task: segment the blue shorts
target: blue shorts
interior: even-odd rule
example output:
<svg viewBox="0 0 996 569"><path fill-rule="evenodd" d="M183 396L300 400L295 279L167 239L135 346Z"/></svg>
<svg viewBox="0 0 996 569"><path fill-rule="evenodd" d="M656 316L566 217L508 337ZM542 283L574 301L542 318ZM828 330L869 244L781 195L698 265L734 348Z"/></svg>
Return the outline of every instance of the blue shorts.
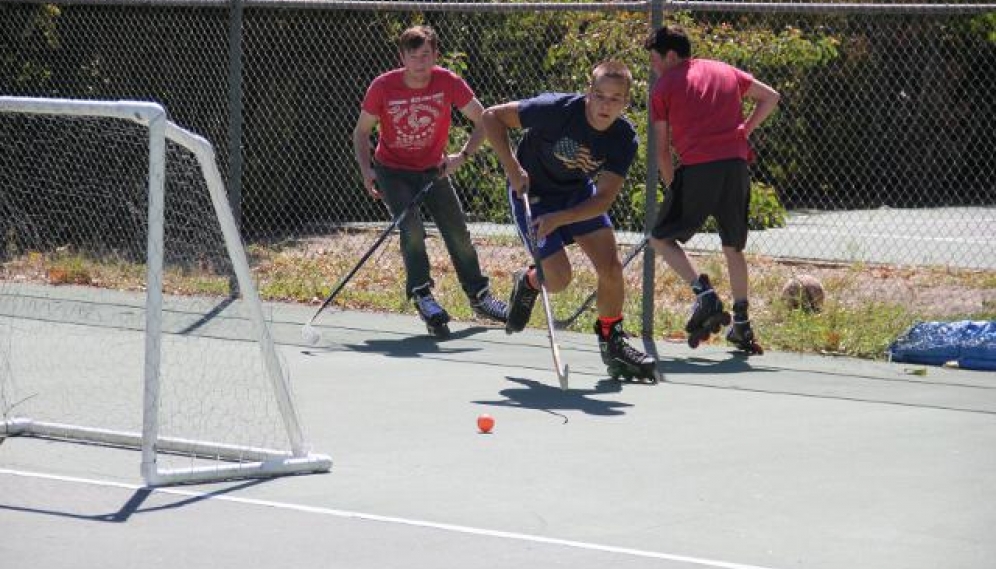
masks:
<svg viewBox="0 0 996 569"><path fill-rule="evenodd" d="M544 259L560 251L574 242L574 237L587 234L603 228L613 228L608 215L603 213L592 218L560 227L552 233L541 239L538 244L538 258ZM586 190L567 194L541 195L530 194L530 209L534 219L544 214L568 209L590 198L595 192L595 185L590 183ZM521 200L508 187L508 196L520 237L528 249L532 250L525 217L525 209Z"/></svg>

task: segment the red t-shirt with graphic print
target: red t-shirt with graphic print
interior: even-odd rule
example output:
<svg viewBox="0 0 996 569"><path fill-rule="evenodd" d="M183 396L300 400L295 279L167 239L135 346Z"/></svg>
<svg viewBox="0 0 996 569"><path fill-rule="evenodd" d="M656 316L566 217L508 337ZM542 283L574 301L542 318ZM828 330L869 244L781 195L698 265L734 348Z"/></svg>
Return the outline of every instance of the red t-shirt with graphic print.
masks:
<svg viewBox="0 0 996 569"><path fill-rule="evenodd" d="M752 75L728 64L713 60L694 58L665 71L655 84L651 99L651 117L654 122L665 121L670 125L672 143L682 164L690 165L733 158L749 159L750 148L742 127L744 122L742 103L744 94L754 82Z"/></svg>
<svg viewBox="0 0 996 569"><path fill-rule="evenodd" d="M432 69L429 83L425 88L413 89L406 86L403 79L404 69L392 70L377 77L370 85L363 101L362 108L365 112L377 116L380 122L378 143L374 155L377 162L386 167L406 170L421 171L436 167L442 162L449 135L451 120L451 104L460 109L473 100L475 95L466 82L452 71L437 66Z"/></svg>

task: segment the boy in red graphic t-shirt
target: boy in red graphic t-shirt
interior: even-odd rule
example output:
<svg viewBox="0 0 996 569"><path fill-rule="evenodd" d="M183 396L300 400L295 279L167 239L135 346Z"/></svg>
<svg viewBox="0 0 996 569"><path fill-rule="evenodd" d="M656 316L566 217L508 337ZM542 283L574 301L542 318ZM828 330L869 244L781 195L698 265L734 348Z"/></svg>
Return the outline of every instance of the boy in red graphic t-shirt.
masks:
<svg viewBox="0 0 996 569"><path fill-rule="evenodd" d="M367 190L374 199L383 199L394 216L403 211L423 187L434 184L423 199L443 238L462 287L476 314L502 323L507 319L507 306L490 294L489 280L481 271L477 253L471 241L463 209L448 177L482 146L484 134L480 124L483 108L466 82L453 72L435 64L439 54L437 36L430 26L415 26L403 32L398 42L402 67L380 75L369 85L353 134L354 152ZM407 275L406 291L431 331L441 336L447 335L449 316L431 295L432 279L425 244L425 231L422 218L417 207L400 222L401 248ZM476 126L460 153L446 155L453 105ZM371 156L371 136L375 126L379 129L376 149Z"/></svg>
<svg viewBox="0 0 996 569"><path fill-rule="evenodd" d="M691 43L681 27L665 26L650 34L644 45L650 51L652 67L658 78L651 95L651 117L656 145L656 158L661 178L668 189L652 233L651 245L690 286L697 296L686 329L689 345L693 347L731 321L706 274L700 274L681 246L697 232L710 215L716 220L728 269L733 298L733 323L727 333L727 340L750 353L762 352L754 338L748 315L749 280L747 263L743 251L746 244L750 186L748 163L751 154L748 137L776 108L780 95L773 89L742 70L722 62L691 57ZM745 98L757 103L749 117L744 118L742 105ZM672 160L672 146L682 164L676 172Z"/></svg>

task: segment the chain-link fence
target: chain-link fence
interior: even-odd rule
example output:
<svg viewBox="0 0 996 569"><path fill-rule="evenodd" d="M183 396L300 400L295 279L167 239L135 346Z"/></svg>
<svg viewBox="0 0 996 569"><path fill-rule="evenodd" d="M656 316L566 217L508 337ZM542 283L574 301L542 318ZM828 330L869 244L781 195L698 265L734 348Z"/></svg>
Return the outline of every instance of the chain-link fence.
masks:
<svg viewBox="0 0 996 569"><path fill-rule="evenodd" d="M254 255L262 289L269 298L306 300L319 296L363 254L375 236L363 228L383 228L388 212L365 193L353 156L351 134L366 87L375 76L399 65L395 38L412 23L430 23L441 35L441 64L463 75L485 106L549 91L584 91L593 65L606 57L624 60L634 72L636 85L628 115L640 131L642 150L611 213L624 246L640 243L648 213L660 196L648 196L647 96L651 78L643 37L660 22L681 24L690 32L696 56L725 60L752 73L782 93L780 110L752 136L756 152L750 242L756 312L776 308L781 283L794 273L815 273L838 306L888 302L905 317L992 317L996 310L993 271L996 267L996 155L996 5L965 3L947 4L764 2L391 2L159 0L141 2L0 0L0 93L8 95L150 100L164 104L174 121L210 139L215 146ZM511 229L503 176L494 154L486 148L454 176L485 268L499 294L508 292L510 271L529 260ZM626 313L665 330L681 328L689 294L671 271L640 269L646 258L638 255L626 271L630 285ZM385 246L358 277L345 301L353 306L405 307L396 241ZM431 238L430 249L444 300L458 315L468 315L440 240ZM725 287L718 237L705 231L688 244ZM584 258L571 256L578 264L573 294L565 294L557 311L567 313L594 288L594 277ZM455 115L452 147L456 149L469 134L469 123ZM398 293L375 299L361 291L371 283Z"/></svg>

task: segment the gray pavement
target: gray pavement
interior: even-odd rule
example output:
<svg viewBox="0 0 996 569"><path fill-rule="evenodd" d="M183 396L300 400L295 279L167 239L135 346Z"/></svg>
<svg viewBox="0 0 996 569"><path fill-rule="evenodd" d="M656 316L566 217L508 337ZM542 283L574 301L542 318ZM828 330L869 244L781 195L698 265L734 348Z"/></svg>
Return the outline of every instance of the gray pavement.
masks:
<svg viewBox="0 0 996 569"><path fill-rule="evenodd" d="M558 390L544 331L532 329L516 336L470 323L456 323L452 340L430 340L413 316L331 311L321 318L322 343L313 347L300 344L300 328L312 308L271 306L275 335L292 375L303 423L314 450L331 454L335 464L329 474L150 490L140 487L137 452L18 438L5 441L0 453L0 567L229 567L278 564L358 569L393 568L652 567L946 569L987 567L996 556L996 374L936 368L915 376L916 366L780 353L747 359L715 344L692 351L680 344L657 342L666 382L655 387L606 381L593 337L565 332L558 338L571 370L571 391ZM479 413L491 413L498 421L492 435L478 434L475 422Z"/></svg>
<svg viewBox="0 0 996 569"><path fill-rule="evenodd" d="M749 251L775 257L823 260L851 263L855 262L920 266L924 265L981 269L996 269L996 234L991 229L996 223L996 207L956 207L921 209L880 207L875 209L831 211L791 211L785 227L751 233L748 245ZM711 246L718 248L718 241Z"/></svg>
<svg viewBox="0 0 996 569"><path fill-rule="evenodd" d="M970 269L996 269L996 233L992 229L996 224L996 207L895 208L883 207L874 209L827 211L789 211L785 227L750 232L746 249L748 253L780 258L828 262L954 267ZM687 244L688 250L700 252L720 252L721 244L717 233L702 233L694 236ZM490 224L474 224L471 230L480 235L514 235L513 227ZM642 234L620 232L616 235L621 243L634 244L642 240Z"/></svg>

